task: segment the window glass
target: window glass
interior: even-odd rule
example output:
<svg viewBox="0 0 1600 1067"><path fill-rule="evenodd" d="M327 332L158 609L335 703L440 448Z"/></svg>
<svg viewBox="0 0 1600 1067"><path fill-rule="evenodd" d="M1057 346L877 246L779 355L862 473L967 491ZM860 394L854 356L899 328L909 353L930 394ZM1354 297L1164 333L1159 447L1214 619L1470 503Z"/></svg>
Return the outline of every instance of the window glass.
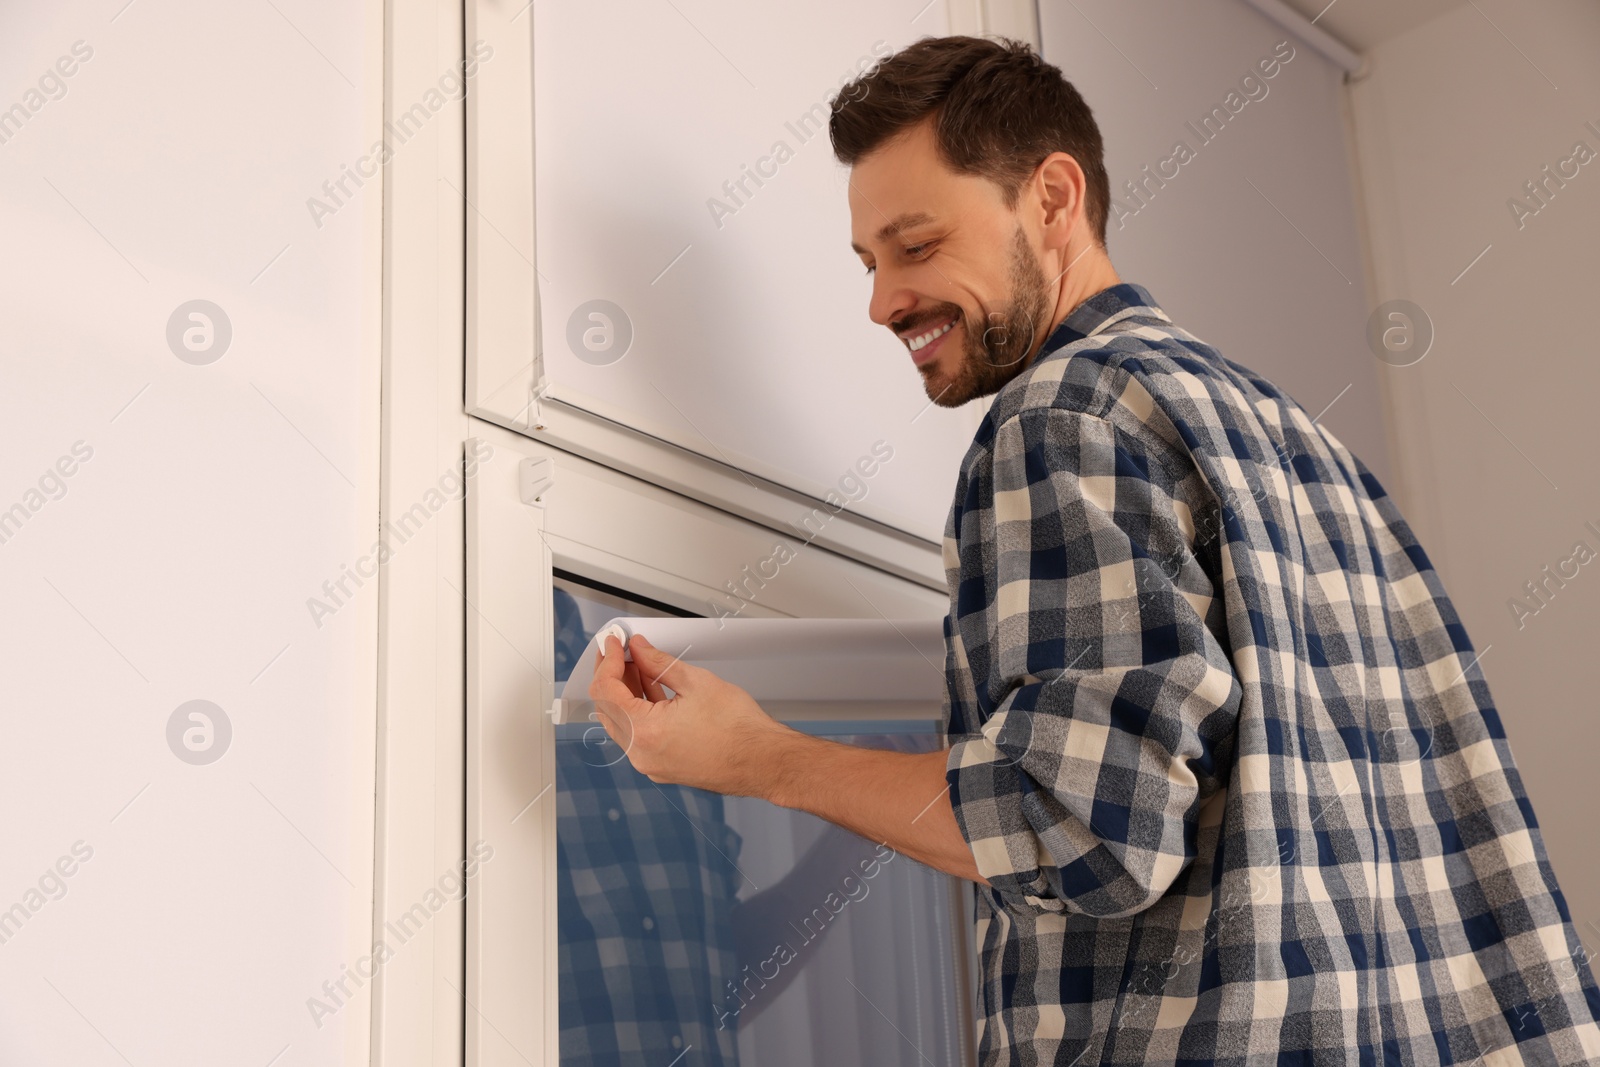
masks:
<svg viewBox="0 0 1600 1067"><path fill-rule="evenodd" d="M957 969L965 946L955 880L814 817L755 800L654 783L635 770L597 722L556 727L561 1063L605 1065L875 1065L960 1065L961 984ZM687 614L558 575L554 592L556 682L564 682L601 624L618 615ZM940 722L900 720L789 724L854 744L920 752L941 747Z"/></svg>

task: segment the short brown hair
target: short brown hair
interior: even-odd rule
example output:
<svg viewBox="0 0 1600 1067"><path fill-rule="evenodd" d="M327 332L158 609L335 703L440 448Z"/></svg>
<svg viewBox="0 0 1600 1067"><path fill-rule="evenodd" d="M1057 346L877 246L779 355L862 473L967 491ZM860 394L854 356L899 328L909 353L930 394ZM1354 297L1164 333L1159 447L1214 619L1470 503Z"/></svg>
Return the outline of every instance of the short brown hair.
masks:
<svg viewBox="0 0 1600 1067"><path fill-rule="evenodd" d="M1088 104L1058 68L1045 62L1026 44L1016 40L950 36L926 37L887 57L843 88L832 101L829 133L838 161L850 166L902 131L936 113L934 132L939 155L956 171L985 177L999 186L1009 209L1016 206L1022 184L1045 157L1058 150L1072 155L1086 175L1086 214L1101 245L1105 245L1109 195L1101 135Z"/></svg>

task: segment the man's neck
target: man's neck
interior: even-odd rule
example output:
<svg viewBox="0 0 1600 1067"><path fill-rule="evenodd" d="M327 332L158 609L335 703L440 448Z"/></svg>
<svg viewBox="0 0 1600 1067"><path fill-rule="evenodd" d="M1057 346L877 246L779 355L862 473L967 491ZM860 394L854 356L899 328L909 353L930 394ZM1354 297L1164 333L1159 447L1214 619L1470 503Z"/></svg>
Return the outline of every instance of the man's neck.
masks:
<svg viewBox="0 0 1600 1067"><path fill-rule="evenodd" d="M1056 302L1047 326L1035 341L1034 349L1029 358L1029 364L1048 338L1084 301L1121 281L1104 248L1096 243L1084 249L1075 250L1067 268L1056 281Z"/></svg>

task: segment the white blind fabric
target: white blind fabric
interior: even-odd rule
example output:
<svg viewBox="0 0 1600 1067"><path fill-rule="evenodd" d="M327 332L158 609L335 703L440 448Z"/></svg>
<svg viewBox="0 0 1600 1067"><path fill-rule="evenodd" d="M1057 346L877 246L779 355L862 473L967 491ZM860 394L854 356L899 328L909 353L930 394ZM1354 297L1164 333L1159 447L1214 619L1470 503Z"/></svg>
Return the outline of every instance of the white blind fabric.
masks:
<svg viewBox="0 0 1600 1067"><path fill-rule="evenodd" d="M550 711L557 724L587 722L594 709L588 695L598 649L608 633L616 633L624 644L632 634L642 634L652 645L745 689L770 714L781 719L842 719L863 720L938 717L944 701L944 644L942 620L792 619L651 618L624 616L611 619L586 646Z"/></svg>

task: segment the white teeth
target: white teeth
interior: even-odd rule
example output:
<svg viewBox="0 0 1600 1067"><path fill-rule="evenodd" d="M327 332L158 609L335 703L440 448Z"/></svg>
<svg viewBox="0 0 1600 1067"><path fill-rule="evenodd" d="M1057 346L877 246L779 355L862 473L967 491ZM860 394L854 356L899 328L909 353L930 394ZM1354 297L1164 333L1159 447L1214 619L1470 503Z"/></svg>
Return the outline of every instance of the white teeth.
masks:
<svg viewBox="0 0 1600 1067"><path fill-rule="evenodd" d="M910 351L917 351L932 341L950 330L954 324L954 320L939 328L911 339L907 343Z"/></svg>

